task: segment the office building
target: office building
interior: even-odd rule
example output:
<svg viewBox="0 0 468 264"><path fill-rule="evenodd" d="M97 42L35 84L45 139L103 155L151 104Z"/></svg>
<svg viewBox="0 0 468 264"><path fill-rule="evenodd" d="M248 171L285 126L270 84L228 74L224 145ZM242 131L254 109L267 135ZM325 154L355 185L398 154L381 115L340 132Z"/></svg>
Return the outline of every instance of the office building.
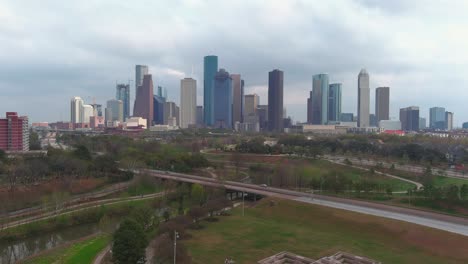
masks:
<svg viewBox="0 0 468 264"><path fill-rule="evenodd" d="M105 117L106 123L115 121L122 122L124 121L124 113L123 115L124 110L123 103L121 100L112 99L107 101L105 113Z"/></svg>
<svg viewBox="0 0 468 264"><path fill-rule="evenodd" d="M379 87L376 89L375 98L375 114L377 122L381 121L382 120L389 120L389 87Z"/></svg>
<svg viewBox="0 0 468 264"><path fill-rule="evenodd" d="M4 151L29 151L29 125L27 116L20 116L15 112L6 112L6 118L0 118L0 149Z"/></svg>
<svg viewBox="0 0 468 264"><path fill-rule="evenodd" d="M400 130L402 129L402 125L400 121L394 120L380 120L378 123L378 127L383 129L386 130Z"/></svg>
<svg viewBox="0 0 468 264"><path fill-rule="evenodd" d="M171 123L171 125L174 125L172 122L173 122L173 118L175 119L175 126L177 126L179 125L178 120L179 120L177 108L176 104L173 102L165 102L164 107L164 119L163 124L166 125L167 125Z"/></svg>
<svg viewBox="0 0 468 264"><path fill-rule="evenodd" d="M435 129L444 130L446 126L445 113L445 108L441 107L433 107L429 109L430 114L429 119L429 126L431 129Z"/></svg>
<svg viewBox="0 0 468 264"><path fill-rule="evenodd" d="M218 128L233 129L232 114L233 95L232 88L232 80L228 72L224 69L220 69L215 76L214 80L214 108L213 106L214 114L214 127Z"/></svg>
<svg viewBox="0 0 468 264"><path fill-rule="evenodd" d="M204 118L206 126L210 126L214 125L214 88L215 82L214 78L218 71L218 57L213 55L209 56L205 56L204 59L204 100L204 105L203 103L204 111Z"/></svg>
<svg viewBox="0 0 468 264"><path fill-rule="evenodd" d="M83 109L84 101L79 97L73 97L71 100L71 109L70 114L71 112L71 117L70 122L74 124L77 123L82 123L83 121Z"/></svg>
<svg viewBox="0 0 468 264"><path fill-rule="evenodd" d="M189 78L185 78L181 80L180 104L180 128L187 128L196 124L196 106L197 108L196 99L196 80Z"/></svg>
<svg viewBox="0 0 468 264"><path fill-rule="evenodd" d="M136 65L135 68L135 97L138 92L139 87L143 85L143 82L144 76L148 74L148 66L144 65Z"/></svg>
<svg viewBox="0 0 468 264"><path fill-rule="evenodd" d="M153 98L153 124L163 125L164 123L164 111L166 102L166 98L158 95L154 95Z"/></svg>
<svg viewBox="0 0 468 264"><path fill-rule="evenodd" d="M339 122L340 120L341 113L342 95L342 84L340 83L334 83L329 85L328 96L328 121L330 121Z"/></svg>
<svg viewBox="0 0 468 264"><path fill-rule="evenodd" d="M245 95L244 103L244 119L248 116L252 115L256 115L259 102L259 96L256 94L247 94L249 95Z"/></svg>
<svg viewBox="0 0 468 264"><path fill-rule="evenodd" d="M341 113L340 117L340 121L345 122L353 122L354 120L354 114L352 113Z"/></svg>
<svg viewBox="0 0 468 264"><path fill-rule="evenodd" d="M426 118L424 118L420 117L419 120L419 129L422 130L427 128L426 122Z"/></svg>
<svg viewBox="0 0 468 264"><path fill-rule="evenodd" d="M378 123L377 118L375 114L370 114L369 117L369 126L372 127L377 127L378 125Z"/></svg>
<svg viewBox="0 0 468 264"><path fill-rule="evenodd" d="M275 132L279 132L279 133L283 132L283 88L284 76L283 71L276 69L270 72L269 71L268 94L268 127L269 131Z"/></svg>
<svg viewBox="0 0 468 264"><path fill-rule="evenodd" d="M99 104L94 103L90 105L93 107L94 114L92 115L102 117L103 115L102 109L102 105L100 104Z"/></svg>
<svg viewBox="0 0 468 264"><path fill-rule="evenodd" d="M414 106L410 106L410 107L400 109L400 119L402 130L407 131L418 131L419 129L419 107Z"/></svg>
<svg viewBox="0 0 468 264"><path fill-rule="evenodd" d="M84 124L88 124L90 123L90 119L93 115L94 117L94 109L92 105L83 105L82 109L83 111L83 118L82 123Z"/></svg>
<svg viewBox="0 0 468 264"><path fill-rule="evenodd" d="M242 84L243 80L241 80L241 75L239 74L231 74L232 83L233 95L233 104L232 108L233 114L233 118L232 116L233 123L238 122L242 122L242 116L243 94L243 86Z"/></svg>
<svg viewBox="0 0 468 264"><path fill-rule="evenodd" d="M147 120L147 127L150 127L154 118L154 112L153 85L152 74L144 74L142 85L138 86L135 102L133 113L133 117L141 117Z"/></svg>
<svg viewBox="0 0 468 264"><path fill-rule="evenodd" d="M130 85L128 84L117 84L116 87L116 100L121 100L123 104L123 118L125 119L129 117L130 117Z"/></svg>
<svg viewBox="0 0 468 264"><path fill-rule="evenodd" d="M358 107L357 111L358 115L358 127L370 127L369 117L370 111L369 113L370 95L369 80L369 76L368 72L363 68L358 75Z"/></svg>
<svg viewBox="0 0 468 264"><path fill-rule="evenodd" d="M262 131L266 131L268 128L268 105L258 105L257 109L257 113L260 126L260 128Z"/></svg>
<svg viewBox="0 0 468 264"><path fill-rule="evenodd" d="M446 123L445 125L445 129L449 131L453 130L453 112L447 112L449 111L445 112L445 119Z"/></svg>
<svg viewBox="0 0 468 264"><path fill-rule="evenodd" d="M309 116L308 121L312 124L328 124L328 117L329 87L329 79L328 74L318 74L313 76L312 81L312 90L308 102L308 106L311 108L307 110Z"/></svg>
<svg viewBox="0 0 468 264"><path fill-rule="evenodd" d="M462 125L463 130L464 129L468 129L468 122L464 122Z"/></svg>
<svg viewBox="0 0 468 264"><path fill-rule="evenodd" d="M203 106L197 106L196 114L196 118L197 122L196 121L197 126L202 127L204 123L204 115Z"/></svg>

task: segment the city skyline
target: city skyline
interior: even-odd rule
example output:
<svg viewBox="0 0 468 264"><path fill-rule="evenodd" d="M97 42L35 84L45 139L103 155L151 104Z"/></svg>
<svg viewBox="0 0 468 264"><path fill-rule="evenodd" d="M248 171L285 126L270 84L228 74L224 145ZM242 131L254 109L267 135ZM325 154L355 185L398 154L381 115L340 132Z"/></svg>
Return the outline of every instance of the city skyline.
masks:
<svg viewBox="0 0 468 264"><path fill-rule="evenodd" d="M398 119L398 109L410 105L419 105L423 117L429 118L429 108L438 105L448 107L455 113L455 127L468 120L468 114L463 113L464 86L467 82L468 54L462 47L466 47L466 21L462 12L467 3L458 2L442 5L424 3L424 9L419 8L420 2L392 1L392 3L372 1L346 1L342 3L272 3L265 6L259 4L239 1L241 3L182 3L178 12L171 15L169 3L152 3L144 8L131 6L121 2L114 5L108 3L74 3L72 8L66 8L64 4L46 4L32 3L26 7L14 2L0 4L0 8L5 15L0 20L6 28L1 31L6 40L1 43L2 50L8 50L0 71L0 89L7 92L2 95L0 111L16 108L18 112L29 114L31 121L52 121L69 119L63 110L69 108L67 99L79 94L88 103L93 96L100 103L105 103L111 96L115 82L126 83L131 80L131 104L135 95L134 64L142 63L151 67L155 84L167 87L172 101L179 103L178 82L186 76L198 80L197 102L202 102L203 56L214 53L220 57L219 66L240 74L246 82L245 94L256 93L262 98L267 98L267 82L264 74L274 68L281 68L287 77L284 84L285 94L284 102L290 116L299 121L306 121L305 100L310 89L310 75L328 71L334 82L343 83L343 113L355 112L357 100L355 74L362 68L366 68L371 76L371 96L377 87L389 85L392 89L391 119ZM34 18L41 14L61 13L72 18L57 29L50 21ZM161 23L155 23L144 16L151 8L162 11ZM110 4L112 11L102 17L103 21L96 28L97 10ZM248 15L246 21L226 22L237 13L258 14L258 16ZM210 21L217 21L219 29L213 32ZM133 21L134 13L141 14L143 21ZM228 41L220 40L219 31L225 32ZM123 14L118 21L112 18L116 11ZM219 13L207 12L213 8L228 10ZM74 35L61 34L65 29L74 31ZM181 16L192 9L195 16ZM185 40L188 36L194 41L190 45ZM244 35L247 24L251 34ZM271 13L279 13L275 18L269 18ZM277 33L285 36L277 41ZM337 36L333 42L327 35ZM181 30L187 35L172 33ZM369 105L375 105L373 95ZM200 17L200 24L192 23ZM47 106L38 110L38 104ZM336 21L336 15L344 18ZM436 36L439 44L433 44ZM127 8L133 11L126 15ZM450 93L441 93L448 88ZM169 39L161 43L160 38ZM275 27L275 32L267 29ZM430 32L421 29L431 28Z"/></svg>

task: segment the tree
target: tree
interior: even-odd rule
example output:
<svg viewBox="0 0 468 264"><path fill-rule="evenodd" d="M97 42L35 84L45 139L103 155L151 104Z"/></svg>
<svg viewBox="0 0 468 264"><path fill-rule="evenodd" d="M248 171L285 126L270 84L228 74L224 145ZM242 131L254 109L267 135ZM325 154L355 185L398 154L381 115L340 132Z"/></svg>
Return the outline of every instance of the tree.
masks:
<svg viewBox="0 0 468 264"><path fill-rule="evenodd" d="M167 223L167 221L168 221L170 217L170 213L169 210L165 210L163 213L163 217Z"/></svg>
<svg viewBox="0 0 468 264"><path fill-rule="evenodd" d="M193 184L191 190L191 196L192 204L202 206L205 200L205 191L203 187L199 184Z"/></svg>
<svg viewBox="0 0 468 264"><path fill-rule="evenodd" d="M463 184L460 189L460 198L463 200L467 200L468 198L468 184Z"/></svg>
<svg viewBox="0 0 468 264"><path fill-rule="evenodd" d="M113 244L112 248L113 256L113 260L115 264L137 264L146 262L145 252L148 242L146 238L145 233L141 225L139 225L136 221L129 219L125 219L121 224L114 234L113 239Z"/></svg>
<svg viewBox="0 0 468 264"><path fill-rule="evenodd" d="M207 212L205 208L198 206L194 206L196 207L192 207L188 213L191 218L195 221L195 226L198 227L199 227L199 221L202 217L206 216Z"/></svg>
<svg viewBox="0 0 468 264"><path fill-rule="evenodd" d="M82 160L90 160L92 159L91 154L87 147L83 145L78 145L74 151L73 150L73 155L78 158Z"/></svg>
<svg viewBox="0 0 468 264"><path fill-rule="evenodd" d="M151 207L147 206L141 206L143 207L138 207L133 210L131 214L131 218L133 219L142 226L145 231L149 230L156 224L157 220L155 213Z"/></svg>
<svg viewBox="0 0 468 264"><path fill-rule="evenodd" d="M457 185L453 184L446 189L446 197L449 201L454 202L459 200L459 189Z"/></svg>
<svg viewBox="0 0 468 264"><path fill-rule="evenodd" d="M41 143L39 139L39 137L37 133L31 130L29 136L29 149L32 150L41 150Z"/></svg>
<svg viewBox="0 0 468 264"><path fill-rule="evenodd" d="M99 221L99 227L100 231L104 233L109 234L112 232L112 224L108 215L106 214L104 214Z"/></svg>

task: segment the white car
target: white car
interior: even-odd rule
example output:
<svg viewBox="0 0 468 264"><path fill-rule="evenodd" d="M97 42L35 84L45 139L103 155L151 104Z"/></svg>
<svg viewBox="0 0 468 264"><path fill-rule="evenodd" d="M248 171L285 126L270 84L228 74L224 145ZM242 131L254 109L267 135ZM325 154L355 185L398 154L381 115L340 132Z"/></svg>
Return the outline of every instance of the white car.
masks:
<svg viewBox="0 0 468 264"><path fill-rule="evenodd" d="M269 186L266 184L262 184L259 186L264 187L265 187L265 188Z"/></svg>

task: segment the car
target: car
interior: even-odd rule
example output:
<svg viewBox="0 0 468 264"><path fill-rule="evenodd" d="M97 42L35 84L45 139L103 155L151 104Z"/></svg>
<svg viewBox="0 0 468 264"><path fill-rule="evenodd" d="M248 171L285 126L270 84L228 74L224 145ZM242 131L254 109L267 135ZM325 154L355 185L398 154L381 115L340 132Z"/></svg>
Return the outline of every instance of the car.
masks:
<svg viewBox="0 0 468 264"><path fill-rule="evenodd" d="M269 186L266 184L262 184L259 186L264 187L265 187L265 188Z"/></svg>

